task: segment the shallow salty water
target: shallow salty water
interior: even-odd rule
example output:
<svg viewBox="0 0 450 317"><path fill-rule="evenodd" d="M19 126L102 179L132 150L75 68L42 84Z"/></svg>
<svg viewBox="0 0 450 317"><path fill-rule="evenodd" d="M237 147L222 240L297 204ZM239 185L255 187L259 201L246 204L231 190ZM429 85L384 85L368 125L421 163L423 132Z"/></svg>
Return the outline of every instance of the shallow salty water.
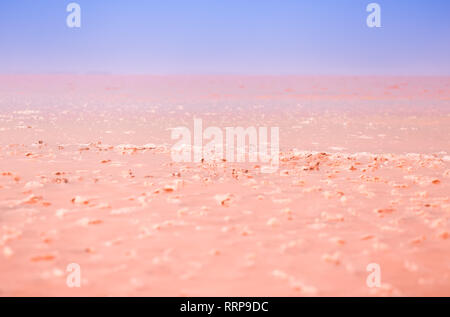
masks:
<svg viewBox="0 0 450 317"><path fill-rule="evenodd" d="M450 295L450 77L340 77L132 76L66 75L28 76L0 76L0 295L44 295L257 296L378 296ZM170 129L179 126L193 127L193 118L202 118L204 126L280 127L280 168L275 174L261 173L260 164L219 161L198 163L175 163L170 158ZM80 288L68 288L66 266L71 263L80 264L82 281ZM369 263L380 264L382 286L370 289L366 283Z"/></svg>

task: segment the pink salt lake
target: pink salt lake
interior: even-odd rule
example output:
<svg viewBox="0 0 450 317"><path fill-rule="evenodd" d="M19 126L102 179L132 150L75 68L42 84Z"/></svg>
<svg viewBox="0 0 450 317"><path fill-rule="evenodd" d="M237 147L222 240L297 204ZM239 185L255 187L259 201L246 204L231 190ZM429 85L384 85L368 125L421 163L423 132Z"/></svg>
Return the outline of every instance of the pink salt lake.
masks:
<svg viewBox="0 0 450 317"><path fill-rule="evenodd" d="M450 77L337 77L133 76L67 75L29 76L0 76L0 296L450 296ZM275 174L262 173L259 164L206 161L202 163L175 163L170 157L170 129L179 126L192 127L193 117L202 118L204 126L280 127L280 168ZM75 262L81 267L81 288L68 288L66 267ZM370 289L366 282L369 263L380 264L381 285Z"/></svg>

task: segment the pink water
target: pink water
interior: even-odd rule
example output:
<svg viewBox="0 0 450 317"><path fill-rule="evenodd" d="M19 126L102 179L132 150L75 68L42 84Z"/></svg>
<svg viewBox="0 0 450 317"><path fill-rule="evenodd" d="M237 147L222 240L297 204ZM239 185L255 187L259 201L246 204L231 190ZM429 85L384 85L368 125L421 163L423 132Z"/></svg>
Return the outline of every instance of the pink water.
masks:
<svg viewBox="0 0 450 317"><path fill-rule="evenodd" d="M334 77L138 76L64 75L30 76L0 76L0 296L130 296L450 296L450 77ZM271 174L262 173L259 164L226 162L178 163L171 161L170 128L181 126L192 127L194 117L202 118L204 126L280 127L280 170ZM66 266L75 262L81 267L81 288L68 288ZM369 263L378 263L381 269L381 287L369 288L366 283Z"/></svg>

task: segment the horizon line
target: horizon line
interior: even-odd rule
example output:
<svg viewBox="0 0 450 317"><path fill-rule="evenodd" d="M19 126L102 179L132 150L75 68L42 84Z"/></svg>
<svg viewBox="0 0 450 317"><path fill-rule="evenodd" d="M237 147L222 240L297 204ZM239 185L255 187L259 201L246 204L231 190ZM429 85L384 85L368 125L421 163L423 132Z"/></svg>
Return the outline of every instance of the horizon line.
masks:
<svg viewBox="0 0 450 317"><path fill-rule="evenodd" d="M38 73L30 72L10 72L4 73L0 72L0 76L36 76L51 75L55 76L60 75L85 76L142 76L165 77L188 77L186 76L199 77L215 76L222 77L450 77L450 74L311 74L303 73L294 74L258 73L183 73L133 73L97 72L42 72Z"/></svg>

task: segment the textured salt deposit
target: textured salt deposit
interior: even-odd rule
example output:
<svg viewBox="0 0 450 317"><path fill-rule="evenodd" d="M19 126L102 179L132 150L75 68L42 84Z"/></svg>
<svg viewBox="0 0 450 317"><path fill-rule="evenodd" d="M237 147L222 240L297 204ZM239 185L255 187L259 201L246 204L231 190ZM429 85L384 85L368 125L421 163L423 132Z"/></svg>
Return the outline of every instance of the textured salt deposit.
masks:
<svg viewBox="0 0 450 317"><path fill-rule="evenodd" d="M304 79L213 78L199 80L197 85L185 87L186 80L170 81L181 95L148 93L149 86L159 93L163 84L151 78L133 79L136 87L129 84L129 78L105 78L122 88L112 92L104 89L108 84L95 77L81 78L45 78L54 82L55 92L33 77L2 78L0 149L0 295L151 295L196 296L200 295L295 296L359 295L363 296L450 295L450 153L449 79L368 79L357 81L345 79L354 92L346 94L338 82L325 77L317 84L329 87L335 94L320 94ZM271 174L262 173L258 163L232 163L221 160L196 163L175 163L170 160L170 133L166 129L190 123L194 114L210 125L279 126L281 149L279 171ZM377 288L368 288L366 266L371 263L380 264L382 284ZM81 288L68 288L66 267L75 262L81 267ZM407 83L393 93L387 87L398 82ZM16 93L24 81L31 82L24 94ZM80 89L68 95L68 81ZM419 106L431 103L437 106L433 110ZM202 108L202 102L222 107ZM219 90L225 97L210 96ZM414 104L404 109L405 102ZM382 109L372 107L379 103Z"/></svg>

